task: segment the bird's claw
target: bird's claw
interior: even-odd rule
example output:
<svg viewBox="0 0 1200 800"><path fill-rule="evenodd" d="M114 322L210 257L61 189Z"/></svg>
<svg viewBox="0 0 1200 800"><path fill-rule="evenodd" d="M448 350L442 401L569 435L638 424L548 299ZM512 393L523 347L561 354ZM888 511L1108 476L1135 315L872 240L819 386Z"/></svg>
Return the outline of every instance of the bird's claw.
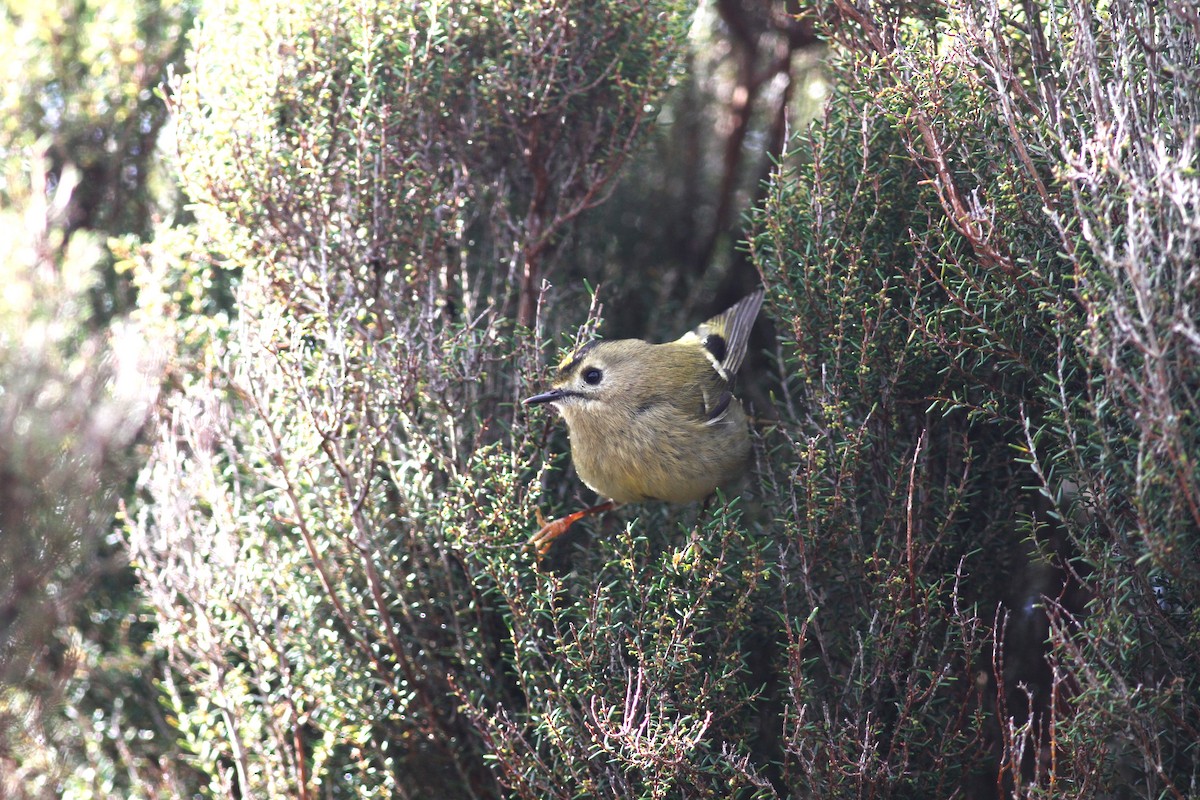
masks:
<svg viewBox="0 0 1200 800"><path fill-rule="evenodd" d="M583 517L604 512L616 507L616 503L610 500L551 521L546 520L540 509L536 509L536 518L540 528L528 541L527 547L535 548L539 562L549 550L553 542L565 533L576 522Z"/></svg>
<svg viewBox="0 0 1200 800"><path fill-rule="evenodd" d="M571 518L575 515L547 521L539 509L535 515L540 528L528 541L527 546L534 549L539 562L545 557L554 541L567 531L577 518Z"/></svg>

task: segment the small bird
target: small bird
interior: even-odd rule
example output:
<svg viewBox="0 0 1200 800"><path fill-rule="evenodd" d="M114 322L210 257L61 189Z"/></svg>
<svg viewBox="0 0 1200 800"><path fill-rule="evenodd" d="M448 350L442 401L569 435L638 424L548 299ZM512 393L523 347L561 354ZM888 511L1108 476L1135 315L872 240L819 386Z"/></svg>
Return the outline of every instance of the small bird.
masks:
<svg viewBox="0 0 1200 800"><path fill-rule="evenodd" d="M747 419L740 401L732 395L730 384L745 355L749 334L764 297L762 288L673 342L653 344L637 339L592 342L578 349L560 364L551 389L523 400L524 405L549 404L560 412L568 425L573 463L583 483L609 500L544 524L529 542L541 558L554 541L583 516L610 510L618 505L651 500L682 504L710 496L716 488L744 474L751 450Z"/></svg>

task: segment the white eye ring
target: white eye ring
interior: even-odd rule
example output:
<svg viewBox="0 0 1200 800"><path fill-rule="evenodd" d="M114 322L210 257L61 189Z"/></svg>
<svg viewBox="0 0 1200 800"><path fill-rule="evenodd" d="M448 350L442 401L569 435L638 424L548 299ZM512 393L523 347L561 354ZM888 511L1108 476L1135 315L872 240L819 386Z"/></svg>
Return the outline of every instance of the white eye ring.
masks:
<svg viewBox="0 0 1200 800"><path fill-rule="evenodd" d="M594 367L590 367L585 369L582 375L584 382L590 385L596 385L600 383L603 375L600 369Z"/></svg>

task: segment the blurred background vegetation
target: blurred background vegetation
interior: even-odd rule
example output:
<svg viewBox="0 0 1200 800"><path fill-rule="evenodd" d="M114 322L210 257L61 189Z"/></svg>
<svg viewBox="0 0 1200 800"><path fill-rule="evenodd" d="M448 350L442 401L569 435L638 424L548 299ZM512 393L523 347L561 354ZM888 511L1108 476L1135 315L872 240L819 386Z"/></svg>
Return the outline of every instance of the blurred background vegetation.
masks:
<svg viewBox="0 0 1200 800"><path fill-rule="evenodd" d="M1186 4L1019 0L976 3L767 0L389 3L384 0L6 2L0 20L6 63L0 134L0 797L1186 798L1200 795L1200 181L1200 19ZM755 469L705 510L639 505L578 525L540 566L523 547L538 511L560 514L592 500L571 472L563 425L519 407L562 353L590 334L671 338L761 283L769 297L739 388L755 413Z"/></svg>

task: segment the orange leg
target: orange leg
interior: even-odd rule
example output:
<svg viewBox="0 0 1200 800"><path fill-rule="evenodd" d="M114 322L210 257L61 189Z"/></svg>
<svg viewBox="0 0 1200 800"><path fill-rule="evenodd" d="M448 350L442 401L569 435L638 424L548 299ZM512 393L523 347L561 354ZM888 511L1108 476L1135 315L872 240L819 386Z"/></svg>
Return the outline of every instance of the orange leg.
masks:
<svg viewBox="0 0 1200 800"><path fill-rule="evenodd" d="M563 534L576 522L586 516L597 514L613 509L616 505L612 500L580 510L564 517L547 522L539 510L537 514L538 523L542 526L529 540L528 546L535 548L539 561L548 552L552 543Z"/></svg>

